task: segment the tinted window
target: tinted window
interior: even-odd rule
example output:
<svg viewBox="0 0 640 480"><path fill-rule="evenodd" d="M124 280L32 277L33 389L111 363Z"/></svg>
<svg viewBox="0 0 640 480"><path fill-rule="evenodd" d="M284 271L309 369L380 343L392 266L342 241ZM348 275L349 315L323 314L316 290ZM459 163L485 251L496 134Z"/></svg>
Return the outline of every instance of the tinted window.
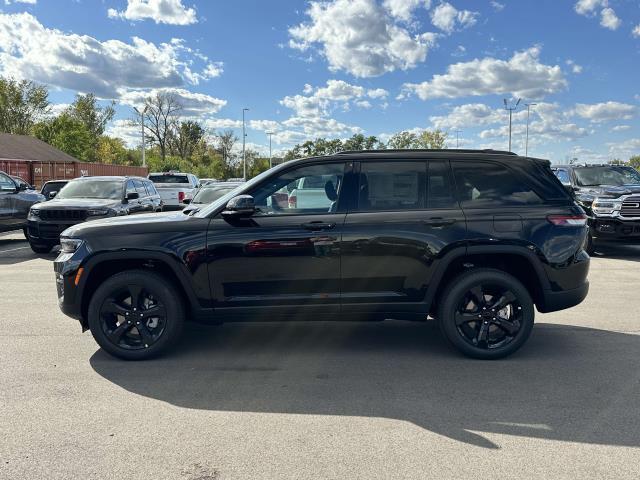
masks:
<svg viewBox="0 0 640 480"><path fill-rule="evenodd" d="M456 184L459 198L464 208L476 208L515 205L529 205L542 203L541 199L523 179L513 171L502 165L486 162L466 162L453 162Z"/></svg>
<svg viewBox="0 0 640 480"><path fill-rule="evenodd" d="M15 183L11 180L11 178L6 175L2 174L0 174L0 191L2 192L6 192L10 191L11 192L15 191L16 187Z"/></svg>
<svg viewBox="0 0 640 480"><path fill-rule="evenodd" d="M132 180L128 180L126 184L126 193L127 195L131 193L137 193L134 183Z"/></svg>
<svg viewBox="0 0 640 480"><path fill-rule="evenodd" d="M153 174L149 176L149 180L155 183L162 184L171 184L182 183L189 184L190 182L188 176L185 174Z"/></svg>
<svg viewBox="0 0 640 480"><path fill-rule="evenodd" d="M46 196L44 197L49 197L50 192L54 191L58 192L65 186L67 182L47 182L43 187L41 193Z"/></svg>
<svg viewBox="0 0 640 480"><path fill-rule="evenodd" d="M138 194L140 198L146 197L147 193L145 188L142 182L138 180L134 180L134 184L136 191Z"/></svg>
<svg viewBox="0 0 640 480"><path fill-rule="evenodd" d="M59 199L82 198L117 199L122 199L123 187L122 181L98 180L78 180L69 182L59 193L56 198Z"/></svg>
<svg viewBox="0 0 640 480"><path fill-rule="evenodd" d="M260 210L257 215L329 213L336 211L344 175L344 163L332 163L330 164L307 166L287 171L269 180L252 192L256 206ZM315 188L294 188L305 184L307 178L316 178L321 176L325 183ZM289 185L295 186L291 189L285 188Z"/></svg>
<svg viewBox="0 0 640 480"><path fill-rule="evenodd" d="M419 209L425 208L426 198L426 162L410 162L393 161L389 162L361 162L361 168L359 188L358 210L363 211L377 211Z"/></svg>
<svg viewBox="0 0 640 480"><path fill-rule="evenodd" d="M569 173L565 170L560 169L555 171L555 173L560 182L566 185L571 183L570 180Z"/></svg>
<svg viewBox="0 0 640 480"><path fill-rule="evenodd" d="M450 166L448 161L434 161L429 161L427 195L428 193L428 208L458 208L458 204L454 194L455 190L453 184Z"/></svg>
<svg viewBox="0 0 640 480"><path fill-rule="evenodd" d="M143 182L146 188L149 195L149 196L153 196L157 194L157 192L155 188L151 182Z"/></svg>

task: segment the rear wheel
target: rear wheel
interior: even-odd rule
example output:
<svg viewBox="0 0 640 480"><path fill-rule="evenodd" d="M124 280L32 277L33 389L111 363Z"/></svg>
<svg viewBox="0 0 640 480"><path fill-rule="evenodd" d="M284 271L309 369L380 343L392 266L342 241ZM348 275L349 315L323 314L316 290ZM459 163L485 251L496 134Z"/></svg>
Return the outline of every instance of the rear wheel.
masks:
<svg viewBox="0 0 640 480"><path fill-rule="evenodd" d="M184 309L181 296L164 278L151 272L136 270L119 273L109 278L97 289L90 302L88 312L88 321L91 332L98 344L107 352L119 358L127 360L143 360L162 354L176 343L181 334L184 321Z"/></svg>
<svg viewBox="0 0 640 480"><path fill-rule="evenodd" d="M467 356L482 359L495 359L507 356L519 349L528 339L534 323L534 308L532 299L526 288L514 277L502 271L490 269L479 269L460 275L451 282L438 310L438 321L441 330L450 343Z"/></svg>

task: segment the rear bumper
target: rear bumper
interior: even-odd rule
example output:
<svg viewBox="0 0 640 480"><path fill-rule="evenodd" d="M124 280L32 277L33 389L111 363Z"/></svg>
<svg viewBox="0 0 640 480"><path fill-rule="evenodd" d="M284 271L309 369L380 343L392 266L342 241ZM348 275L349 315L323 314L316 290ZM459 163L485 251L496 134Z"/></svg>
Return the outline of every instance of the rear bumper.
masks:
<svg viewBox="0 0 640 480"><path fill-rule="evenodd" d="M585 281L583 285L574 289L556 292L548 290L543 291L542 301L537 306L539 312L544 313L557 311L569 308L579 304L586 298L589 290L589 282Z"/></svg>

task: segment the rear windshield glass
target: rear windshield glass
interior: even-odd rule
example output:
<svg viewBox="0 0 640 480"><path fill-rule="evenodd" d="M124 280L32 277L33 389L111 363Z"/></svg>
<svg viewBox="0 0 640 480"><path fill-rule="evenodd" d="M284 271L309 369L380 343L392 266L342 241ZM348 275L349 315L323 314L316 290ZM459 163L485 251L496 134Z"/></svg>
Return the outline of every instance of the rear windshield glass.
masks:
<svg viewBox="0 0 640 480"><path fill-rule="evenodd" d="M188 179L187 175L165 174L159 174L155 175L151 175L147 178L153 182L157 184L169 184L190 183Z"/></svg>
<svg viewBox="0 0 640 480"><path fill-rule="evenodd" d="M640 184L640 174L634 169L629 167L607 166L601 167L591 167L575 168L575 172L577 183L581 186L612 185L619 185Z"/></svg>
<svg viewBox="0 0 640 480"><path fill-rule="evenodd" d="M64 188L62 188L55 199L75 199L86 198L109 199L121 199L123 195L123 181L118 181L96 180L97 181L82 180L69 182Z"/></svg>
<svg viewBox="0 0 640 480"><path fill-rule="evenodd" d="M48 183L44 185L41 193L45 195L49 195L50 192L54 191L58 192L59 191L65 186L67 182L48 182Z"/></svg>

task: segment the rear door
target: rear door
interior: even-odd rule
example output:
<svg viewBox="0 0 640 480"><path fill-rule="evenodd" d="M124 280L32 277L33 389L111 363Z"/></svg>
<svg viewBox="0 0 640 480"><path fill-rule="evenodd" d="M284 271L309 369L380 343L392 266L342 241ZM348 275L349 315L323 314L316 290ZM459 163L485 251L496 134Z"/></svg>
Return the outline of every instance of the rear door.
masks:
<svg viewBox="0 0 640 480"><path fill-rule="evenodd" d="M368 161L360 163L358 193L355 208L347 213L343 230L342 251L342 309L345 314L367 315L377 312L425 312L423 306L432 275L440 259L450 249L464 244L466 232L465 219L455 198L449 161L406 160L399 157L397 160Z"/></svg>
<svg viewBox="0 0 640 480"><path fill-rule="evenodd" d="M150 197L144 184L141 180L136 179L134 182L135 189L139 196L138 200L139 202L139 206L138 213L149 213L153 211L153 204Z"/></svg>
<svg viewBox="0 0 640 480"><path fill-rule="evenodd" d="M15 207L16 185L14 181L7 175L0 173L0 229L4 230L9 229L16 224L19 223L15 213Z"/></svg>

